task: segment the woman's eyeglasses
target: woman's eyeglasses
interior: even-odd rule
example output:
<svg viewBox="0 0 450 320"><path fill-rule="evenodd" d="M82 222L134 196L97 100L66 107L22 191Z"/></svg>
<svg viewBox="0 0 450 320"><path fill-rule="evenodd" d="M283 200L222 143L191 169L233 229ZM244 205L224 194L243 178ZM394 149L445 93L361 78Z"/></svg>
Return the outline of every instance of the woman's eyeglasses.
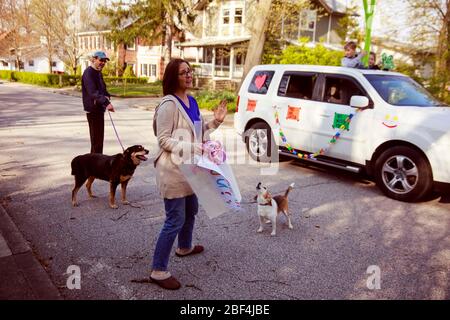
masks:
<svg viewBox="0 0 450 320"><path fill-rule="evenodd" d="M185 70L179 73L179 76L184 76L191 75L192 77L193 73L193 70L189 69Z"/></svg>

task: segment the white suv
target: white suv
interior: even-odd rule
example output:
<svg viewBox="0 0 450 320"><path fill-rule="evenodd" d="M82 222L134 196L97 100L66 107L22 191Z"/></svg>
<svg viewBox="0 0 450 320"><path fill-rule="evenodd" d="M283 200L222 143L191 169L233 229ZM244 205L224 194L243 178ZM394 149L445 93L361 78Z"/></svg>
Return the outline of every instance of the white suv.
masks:
<svg viewBox="0 0 450 320"><path fill-rule="evenodd" d="M278 158L273 156L280 154L357 172L364 170L374 178L381 190L389 197L403 201L418 201L430 191L435 181L447 187L450 182L450 108L436 100L422 87L410 78L400 73L337 67L302 65L261 65L255 67L249 72L240 89L234 122L236 131L243 136L250 156L258 161L270 161Z"/></svg>

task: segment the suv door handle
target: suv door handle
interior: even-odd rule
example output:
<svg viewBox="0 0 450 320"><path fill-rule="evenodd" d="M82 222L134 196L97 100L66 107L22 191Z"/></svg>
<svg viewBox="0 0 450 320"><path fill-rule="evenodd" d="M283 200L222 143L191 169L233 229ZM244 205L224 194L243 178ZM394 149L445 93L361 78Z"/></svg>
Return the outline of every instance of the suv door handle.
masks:
<svg viewBox="0 0 450 320"><path fill-rule="evenodd" d="M320 114L320 116L325 118L329 118L331 116L328 114Z"/></svg>

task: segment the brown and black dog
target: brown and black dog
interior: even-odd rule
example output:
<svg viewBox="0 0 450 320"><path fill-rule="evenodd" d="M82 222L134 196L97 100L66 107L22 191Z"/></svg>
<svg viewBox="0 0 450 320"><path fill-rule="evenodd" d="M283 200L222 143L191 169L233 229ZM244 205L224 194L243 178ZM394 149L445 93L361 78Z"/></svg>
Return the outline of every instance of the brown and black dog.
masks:
<svg viewBox="0 0 450 320"><path fill-rule="evenodd" d="M147 160L146 155L150 152L140 145L135 145L126 149L122 154L118 154L111 156L94 153L80 155L74 158L71 163L72 175L75 175L75 186L72 192L72 206L78 206L77 199L77 192L87 179L86 187L90 198L95 198L91 188L95 178L111 182L110 183L109 204L111 208L115 209L119 207L115 204L115 195L116 189L119 183L121 184L122 200L122 204L129 204L126 198L126 191L127 185L133 174L136 168L141 162Z"/></svg>

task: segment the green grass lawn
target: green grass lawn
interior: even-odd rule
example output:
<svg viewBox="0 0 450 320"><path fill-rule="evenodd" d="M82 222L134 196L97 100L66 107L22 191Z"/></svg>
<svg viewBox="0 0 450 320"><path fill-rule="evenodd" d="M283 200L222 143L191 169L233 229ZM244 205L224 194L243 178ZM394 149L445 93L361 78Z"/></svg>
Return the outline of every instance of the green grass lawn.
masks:
<svg viewBox="0 0 450 320"><path fill-rule="evenodd" d="M114 85L107 85L107 89L109 93L113 95L122 97L147 96L162 96L162 86L159 84L127 84L126 86L124 85L112 86Z"/></svg>

